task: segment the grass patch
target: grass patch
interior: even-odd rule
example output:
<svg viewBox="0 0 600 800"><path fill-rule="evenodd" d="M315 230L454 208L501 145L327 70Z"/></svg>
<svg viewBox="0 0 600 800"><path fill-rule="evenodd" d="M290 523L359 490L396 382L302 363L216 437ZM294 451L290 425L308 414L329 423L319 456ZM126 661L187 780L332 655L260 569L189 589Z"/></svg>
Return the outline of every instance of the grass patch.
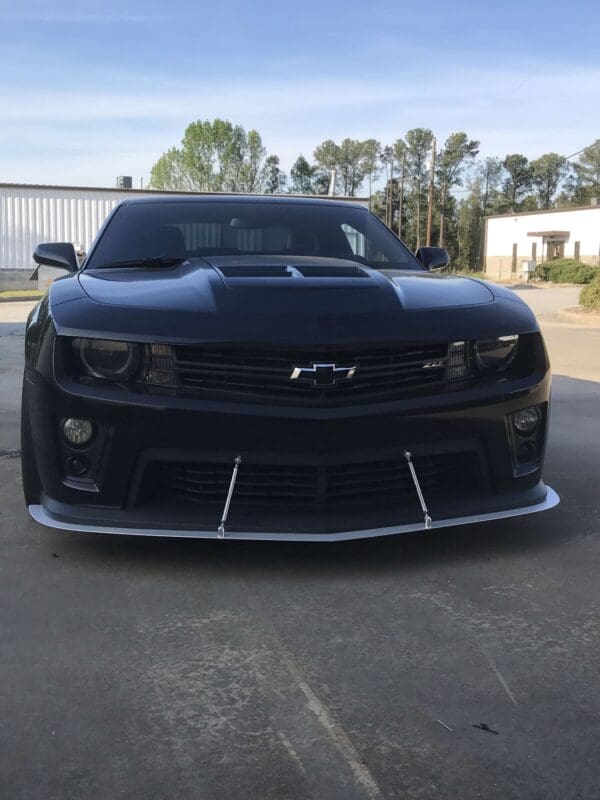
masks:
<svg viewBox="0 0 600 800"><path fill-rule="evenodd" d="M44 292L36 289L28 289L20 290L16 289L14 290L8 290L0 291L0 300L8 300L16 298L23 299L38 299L43 296Z"/></svg>
<svg viewBox="0 0 600 800"><path fill-rule="evenodd" d="M582 290L580 294L580 303L583 308L594 311L600 311L600 273L598 273L589 284L586 285Z"/></svg>

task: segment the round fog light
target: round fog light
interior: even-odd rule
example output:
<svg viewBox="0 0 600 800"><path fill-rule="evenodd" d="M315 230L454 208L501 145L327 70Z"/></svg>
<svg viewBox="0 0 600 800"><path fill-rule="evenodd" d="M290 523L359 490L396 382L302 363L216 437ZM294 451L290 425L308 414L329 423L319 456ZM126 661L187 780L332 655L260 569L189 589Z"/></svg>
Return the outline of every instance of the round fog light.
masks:
<svg viewBox="0 0 600 800"><path fill-rule="evenodd" d="M531 463L537 461L537 449L535 445L532 441L525 441L519 447L517 453L517 458L520 463Z"/></svg>
<svg viewBox="0 0 600 800"><path fill-rule="evenodd" d="M532 434L538 426L541 419L541 413L537 407L529 407L516 412L513 416L513 424L517 432L522 435L525 436Z"/></svg>
<svg viewBox="0 0 600 800"><path fill-rule="evenodd" d="M88 420L73 418L67 418L63 423L63 434L66 440L72 445L81 446L87 444L92 438L94 431L93 423Z"/></svg>
<svg viewBox="0 0 600 800"><path fill-rule="evenodd" d="M89 469L89 463L86 458L78 456L70 456L67 460L67 467L69 474L79 477L84 475Z"/></svg>

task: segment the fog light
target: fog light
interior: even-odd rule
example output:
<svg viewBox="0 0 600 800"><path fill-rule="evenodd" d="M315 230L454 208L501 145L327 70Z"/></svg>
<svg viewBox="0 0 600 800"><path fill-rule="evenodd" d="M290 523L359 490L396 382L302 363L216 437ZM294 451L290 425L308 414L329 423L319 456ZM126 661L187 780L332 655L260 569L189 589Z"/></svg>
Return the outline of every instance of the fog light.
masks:
<svg viewBox="0 0 600 800"><path fill-rule="evenodd" d="M514 427L519 434L526 436L530 435L535 431L539 424L541 419L541 415L540 410L536 407L529 407L516 412L513 416L513 423Z"/></svg>
<svg viewBox="0 0 600 800"><path fill-rule="evenodd" d="M89 462L82 456L72 456L67 459L67 469L70 474L76 476L83 476L89 469Z"/></svg>
<svg viewBox="0 0 600 800"><path fill-rule="evenodd" d="M526 441L519 446L517 453L517 458L520 463L529 463L536 462L538 457L536 445L531 441Z"/></svg>
<svg viewBox="0 0 600 800"><path fill-rule="evenodd" d="M88 420L73 418L67 418L63 423L63 434L66 440L72 445L81 446L86 444L93 438L94 428L92 423Z"/></svg>

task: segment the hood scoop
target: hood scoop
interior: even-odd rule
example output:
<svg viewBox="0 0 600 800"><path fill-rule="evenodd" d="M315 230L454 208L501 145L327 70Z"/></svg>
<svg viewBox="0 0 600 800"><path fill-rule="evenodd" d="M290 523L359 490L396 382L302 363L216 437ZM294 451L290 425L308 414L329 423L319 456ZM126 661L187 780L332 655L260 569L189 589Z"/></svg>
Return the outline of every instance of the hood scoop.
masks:
<svg viewBox="0 0 600 800"><path fill-rule="evenodd" d="M339 266L303 265L301 266L294 266L294 269L301 273L301 275L307 278L369 278L369 274L359 266Z"/></svg>
<svg viewBox="0 0 600 800"><path fill-rule="evenodd" d="M288 278L293 277L292 271L286 265L267 265L263 266L257 265L229 265L216 267L225 278Z"/></svg>
<svg viewBox="0 0 600 800"><path fill-rule="evenodd" d="M313 279L367 279L371 277L366 270L357 265L337 265L333 266L313 265L219 265L215 267L225 279L252 279L263 278L267 279L276 278Z"/></svg>

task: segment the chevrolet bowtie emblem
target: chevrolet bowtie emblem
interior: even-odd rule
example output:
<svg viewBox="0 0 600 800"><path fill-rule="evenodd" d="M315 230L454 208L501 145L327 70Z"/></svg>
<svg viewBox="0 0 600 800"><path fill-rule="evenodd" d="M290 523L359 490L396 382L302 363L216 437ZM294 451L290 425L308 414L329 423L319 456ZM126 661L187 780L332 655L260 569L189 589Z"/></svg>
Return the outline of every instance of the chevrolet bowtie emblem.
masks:
<svg viewBox="0 0 600 800"><path fill-rule="evenodd" d="M330 387L336 385L339 381L343 381L352 379L358 366L338 366L333 363L312 363L312 367L294 367L289 377L290 380L309 381L314 387Z"/></svg>

